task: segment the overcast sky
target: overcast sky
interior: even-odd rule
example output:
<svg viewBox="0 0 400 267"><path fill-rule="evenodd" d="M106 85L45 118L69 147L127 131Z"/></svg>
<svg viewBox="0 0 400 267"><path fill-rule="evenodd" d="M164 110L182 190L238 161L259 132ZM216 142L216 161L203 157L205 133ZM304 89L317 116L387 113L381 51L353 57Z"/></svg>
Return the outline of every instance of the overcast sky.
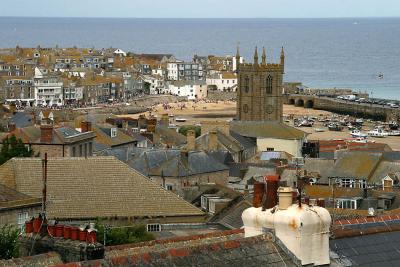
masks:
<svg viewBox="0 0 400 267"><path fill-rule="evenodd" d="M27 16L50 17L126 17L149 18L261 18L310 18L333 17L400 17L400 0L111 0L40 0L36 1L30 0L11 0L1 4L0 16Z"/></svg>

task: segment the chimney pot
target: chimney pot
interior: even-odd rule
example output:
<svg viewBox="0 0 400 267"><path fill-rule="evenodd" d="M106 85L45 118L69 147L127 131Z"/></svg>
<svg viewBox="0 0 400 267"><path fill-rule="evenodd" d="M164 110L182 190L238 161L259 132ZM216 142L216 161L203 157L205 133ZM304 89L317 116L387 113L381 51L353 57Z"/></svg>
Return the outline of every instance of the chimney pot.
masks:
<svg viewBox="0 0 400 267"><path fill-rule="evenodd" d="M279 185L278 186L279 180L279 176L275 175L271 175L266 177L267 185L267 194L266 201L267 202L263 203L263 210L272 208L278 204L278 197L277 193Z"/></svg>
<svg viewBox="0 0 400 267"><path fill-rule="evenodd" d="M279 201L279 209L285 210L286 209L292 205L292 199L293 197L292 192L293 192L292 188L288 187L279 187L277 191L278 191Z"/></svg>

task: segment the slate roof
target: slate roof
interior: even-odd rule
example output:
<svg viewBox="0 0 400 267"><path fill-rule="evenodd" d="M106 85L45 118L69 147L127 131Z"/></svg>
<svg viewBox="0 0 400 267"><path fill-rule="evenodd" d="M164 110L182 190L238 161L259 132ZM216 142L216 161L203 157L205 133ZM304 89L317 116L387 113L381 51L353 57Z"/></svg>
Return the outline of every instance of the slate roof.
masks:
<svg viewBox="0 0 400 267"><path fill-rule="evenodd" d="M92 126L93 130L96 134L96 142L100 143L106 146L111 147L122 146L122 145L134 143L136 140L132 137L123 132L120 128L117 128L117 127L110 124L104 123L100 123L102 124L96 124ZM112 128L116 128L117 132L117 134L115 137L111 137L111 130Z"/></svg>
<svg viewBox="0 0 400 267"><path fill-rule="evenodd" d="M14 123L15 124L17 128L21 128L33 125L34 123L34 116L31 114L24 112L17 112L10 118L10 122Z"/></svg>
<svg viewBox="0 0 400 267"><path fill-rule="evenodd" d="M351 152L344 152L337 160L335 164L328 172L328 177L341 177L356 178L361 179L368 180L376 169L382 158L382 153L372 153L360 151L353 151Z"/></svg>
<svg viewBox="0 0 400 267"><path fill-rule="evenodd" d="M380 267L385 266L400 266L400 253L399 249L400 237L400 232L385 232L387 233L382 233L345 238L330 240L330 250L337 255L336 260L344 265L341 266L376 266Z"/></svg>
<svg viewBox="0 0 400 267"><path fill-rule="evenodd" d="M163 189L149 179L113 157L91 157L87 158L51 158L48 163L48 179L47 183L48 201L48 218L79 219L107 217L182 216L203 216L203 212L173 193ZM42 160L38 158L15 158L0 166L0 183L15 183L14 189L24 194L34 197L40 197L42 193Z"/></svg>
<svg viewBox="0 0 400 267"><path fill-rule="evenodd" d="M281 122L271 122L267 121L263 122L251 121L232 121L230 125L230 130L240 135L248 137L263 138L289 139L301 139L307 136L305 132L295 128L287 125Z"/></svg>
<svg viewBox="0 0 400 267"><path fill-rule="evenodd" d="M71 137L75 137L79 139L93 138L94 134L91 132L82 133L71 127L63 126L64 127L54 128L53 131L53 138L50 144L65 144L68 140L72 140ZM19 138L25 143L41 143L41 131L40 126L29 126L22 128L18 128L8 134L8 136L14 135Z"/></svg>
<svg viewBox="0 0 400 267"><path fill-rule="evenodd" d="M382 179L389 174L400 174L400 162L394 162L384 161L380 163L376 170L371 177L368 182L371 183L382 184Z"/></svg>
<svg viewBox="0 0 400 267"><path fill-rule="evenodd" d="M239 152L243 150L243 146L234 138L231 136L227 135L221 131L217 130L216 129L217 134L218 150L225 149L233 153ZM196 138L196 149L203 150L208 150L209 134L210 133L206 133Z"/></svg>
<svg viewBox="0 0 400 267"><path fill-rule="evenodd" d="M185 136L179 133L174 130L167 127L161 125L157 125L155 130L156 136L157 134L160 138L160 142L168 145L171 147L180 147L187 143L185 142L187 141Z"/></svg>
<svg viewBox="0 0 400 267"><path fill-rule="evenodd" d="M0 184L0 212L2 208L8 208L27 205L41 205L41 198L34 198L25 194L23 194L15 190L4 185Z"/></svg>
<svg viewBox="0 0 400 267"><path fill-rule="evenodd" d="M182 177L206 173L228 170L229 167L219 162L213 157L202 151L192 151L188 152L187 156L179 150L167 149L149 149L147 150L142 150L143 152L138 155L134 159L130 160L128 164L133 168L147 176L161 176L161 174L167 177Z"/></svg>

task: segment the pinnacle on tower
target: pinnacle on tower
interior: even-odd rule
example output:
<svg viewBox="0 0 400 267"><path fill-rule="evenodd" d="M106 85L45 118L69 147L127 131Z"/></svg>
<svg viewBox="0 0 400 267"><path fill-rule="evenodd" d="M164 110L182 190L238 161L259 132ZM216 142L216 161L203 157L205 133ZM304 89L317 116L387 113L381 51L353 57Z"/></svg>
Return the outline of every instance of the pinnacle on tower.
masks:
<svg viewBox="0 0 400 267"><path fill-rule="evenodd" d="M282 45L282 47L280 59L280 64L282 67L282 71L284 74L284 66L285 58L284 49Z"/></svg>
<svg viewBox="0 0 400 267"><path fill-rule="evenodd" d="M257 65L258 65L258 53L257 49L258 50L256 45L255 49L254 58L254 64Z"/></svg>
<svg viewBox="0 0 400 267"><path fill-rule="evenodd" d="M263 47L262 60L262 64L265 65L266 65L266 52L265 47Z"/></svg>

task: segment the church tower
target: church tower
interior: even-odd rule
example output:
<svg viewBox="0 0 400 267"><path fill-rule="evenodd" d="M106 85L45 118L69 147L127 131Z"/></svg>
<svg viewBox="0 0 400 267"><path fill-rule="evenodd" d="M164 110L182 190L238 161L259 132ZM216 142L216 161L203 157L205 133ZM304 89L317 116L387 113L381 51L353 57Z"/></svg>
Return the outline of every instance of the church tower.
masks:
<svg viewBox="0 0 400 267"><path fill-rule="evenodd" d="M284 69L284 61L285 57L283 47L282 49L279 63L267 63L267 57L265 48L263 48L261 64L259 63L258 56L258 51L256 46L254 54L254 63L241 63L240 65L238 59L237 72L238 81L237 96L237 121L271 121L282 122L283 109L282 88ZM240 58L238 47L236 57Z"/></svg>

